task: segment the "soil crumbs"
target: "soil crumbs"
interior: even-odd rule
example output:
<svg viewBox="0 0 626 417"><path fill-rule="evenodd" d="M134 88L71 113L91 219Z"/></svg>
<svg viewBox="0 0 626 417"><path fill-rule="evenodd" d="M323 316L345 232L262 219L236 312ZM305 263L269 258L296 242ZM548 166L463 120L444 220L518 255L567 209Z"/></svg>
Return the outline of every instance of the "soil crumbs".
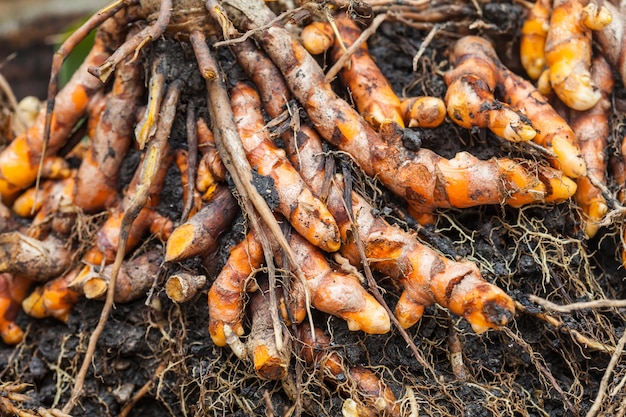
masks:
<svg viewBox="0 0 626 417"><path fill-rule="evenodd" d="M407 331L431 369L422 368L396 330L382 336L350 332L343 321L314 311L314 322L332 338L331 348L345 357L347 363L368 367L390 386L399 400L403 416L585 416L597 396L603 377L608 379L599 415L624 415L626 411L626 362L618 361L611 375L604 375L626 324L623 308L590 308L562 313L546 311L530 299L531 294L562 305L580 301L625 298L626 286L619 256L621 223L604 227L596 238L586 242L578 229L579 215L571 204L522 208L490 207L441 211L434 226L418 227L405 213L402 204L385 192L369 194L388 221L416 230L422 241L451 257L477 262L485 278L506 290L518 303L517 317L505 330L476 335L465 321L436 306L428 308L421 322ZM319 369L308 367L294 356L286 381L265 381L257 378L251 364L237 359L228 349L215 347L207 333L206 290L190 302L179 305L170 302L158 281L150 298L116 306L101 336L80 404L72 411L74 416L144 415L159 416L210 415L221 416L306 415L340 416L347 398L359 401L359 397L339 384L328 384ZM90 335L97 323L103 303L81 300L65 324L51 319L34 320L22 315L18 322L26 331L25 341L15 347L0 345L0 398L27 410L60 408L67 400ZM432 26L415 28L386 22L369 42L370 50L398 93L407 96L426 94L441 96L446 89L440 74L447 69L448 46L479 17L474 13L451 20L424 50L415 73L412 60ZM421 145L448 157L463 149L483 158L500 155L534 157L531 150L504 142L484 131L465 131L449 123L433 131L418 131ZM516 40L524 9L516 3L484 3L479 28L471 32L499 38L500 56L511 69L518 70ZM179 175L173 168L160 209L166 214L181 212ZM202 81L190 74L184 100L192 100L202 108L205 94ZM154 46L189 64L188 48L175 42L159 40ZM241 236L242 222L239 218L215 259L221 264L229 246ZM382 277L378 277L388 305L394 307L398 292ZM225 50L222 64L233 81L243 77ZM612 147L624 136L622 116L615 115ZM179 115L172 136L184 147L184 119ZM204 267L196 258L185 266L196 269ZM208 270L209 286L216 272ZM625 94L621 85L615 95ZM298 387L295 397L289 387Z"/></svg>

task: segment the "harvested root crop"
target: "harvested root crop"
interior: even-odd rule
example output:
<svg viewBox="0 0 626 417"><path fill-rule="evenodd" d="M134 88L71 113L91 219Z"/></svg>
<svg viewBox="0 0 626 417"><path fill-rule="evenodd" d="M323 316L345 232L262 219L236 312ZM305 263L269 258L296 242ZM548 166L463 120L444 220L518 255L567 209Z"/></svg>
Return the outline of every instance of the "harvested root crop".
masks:
<svg viewBox="0 0 626 417"><path fill-rule="evenodd" d="M328 211L323 202L315 198L286 157L284 151L280 150L270 142L268 133L264 128L265 123L261 111L261 103L255 90L246 84L238 84L231 92L231 99L235 121L240 134L246 155L252 167L259 175L271 178L273 184L267 185L268 191L262 190L263 193L276 193L277 202L276 210L285 216L293 227L297 231L311 243L326 251L332 252L337 250L340 244L337 226L332 216Z"/></svg>
<svg viewBox="0 0 626 417"><path fill-rule="evenodd" d="M595 38L599 44L605 58L609 61L619 74L622 80L626 80L626 50L624 47L626 44L626 33L625 29L626 23L626 16L625 11L610 2L600 0L595 2L610 12L612 18L610 23L603 28L594 32Z"/></svg>
<svg viewBox="0 0 626 417"><path fill-rule="evenodd" d="M271 380L278 380L284 378L287 374L289 366L290 354L287 343L283 343L283 349L279 351L274 333L274 329L270 312L271 309L267 292L267 282L261 288L252 295L250 304L251 318L251 326L250 335L245 345L248 356L252 362L256 373L261 378ZM281 328L284 333L278 336L282 339L287 337L286 328Z"/></svg>
<svg viewBox="0 0 626 417"><path fill-rule="evenodd" d="M35 318L39 318L52 317L64 322L68 320L72 309L80 297L80 293L69 288L69 284L74 280L80 269L74 269L68 273L53 279L38 287L23 300L22 307L25 313Z"/></svg>
<svg viewBox="0 0 626 417"><path fill-rule="evenodd" d="M493 414L522 411L582 415L590 394L604 391L606 416L621 412L624 366L606 371L607 391L583 371L599 374L615 351L624 312L611 303L571 311L555 326L533 305L535 293L564 307L571 301L621 295L624 283L599 260L609 259L618 233L612 220L623 213L617 201L607 219L581 224L574 203L555 205L584 190L586 168L612 192L618 187L589 161L581 165L572 130L553 117L554 108L511 75L487 44L462 36L482 32L507 48L507 64L518 64L514 49L525 2L373 2L370 8L357 2L307 4L276 17L261 0L186 1L119 0L90 19L79 35L110 19L117 25L106 44L106 62L89 70L107 82L70 116L62 92L56 105L47 107L49 121L77 119L61 139L56 122L50 124L50 151L39 186L15 180L0 206L0 240L17 233L34 240L35 247L55 238L65 245L64 268L47 273L41 263L32 268L47 280L26 299L16 273L0 273L0 333L12 343L20 338L14 323L23 327L25 343L1 356L0 379L26 376L37 384L32 403L66 402L64 413L129 415L156 405L170 415L342 415L347 416ZM336 16L339 37L327 32L316 51L331 51L314 58L295 40L302 23ZM613 98L611 134L623 136L621 89ZM19 265L22 252L0 243L0 260ZM445 110L443 73L452 65L448 100L452 113ZM592 223L607 225L596 239L581 239ZM563 106L574 126L595 109L571 112ZM34 317L58 317L42 322L15 314L17 304ZM58 56L67 56L78 38L74 35ZM32 149L44 155L46 133ZM338 63L327 75L321 69L327 59ZM5 296L2 284L22 294ZM571 132L569 149L560 142ZM35 171L39 157L24 171ZM56 57L52 85L60 66ZM514 138L514 145L494 137Z"/></svg>
<svg viewBox="0 0 626 417"><path fill-rule="evenodd" d="M405 125L411 128L415 127L432 128L439 126L444 122L447 110L444 101L440 98L428 96L406 98L401 100L401 111Z"/></svg>
<svg viewBox="0 0 626 417"><path fill-rule="evenodd" d="M309 24L303 28L300 34L300 38L302 45L306 48L308 52L314 55L318 55L323 53L330 49L335 41L335 33L329 23L320 21L316 21Z"/></svg>
<svg viewBox="0 0 626 417"><path fill-rule="evenodd" d="M142 179L143 171L142 163L139 165L123 199L119 200L117 204L111 208L109 216L98 233L97 244L86 256L86 262L93 264L100 264L103 259L108 263L113 261L118 248L123 219L132 203L139 188L148 187L149 203L140 209L131 227L126 245L126 253L137 247L148 232L160 236L166 241L173 229L172 221L160 215L155 209L158 204L167 169L172 160L172 155L167 156L168 149L167 145L163 151L163 160L150 162L159 164L160 168L152 184L144 184Z"/></svg>
<svg viewBox="0 0 626 417"><path fill-rule="evenodd" d="M390 225L372 214L373 208L359 195L352 193L353 218L357 220L358 238L363 241L367 258L372 260L372 267L398 280L406 290L396 310L396 316L403 327L410 327L420 319L425 306L437 302L444 306L453 305L455 313L466 316L477 332L502 325L509 320L513 313L512 302L500 289L484 282L475 266L468 263L464 265L447 260L417 241L416 237ZM324 195L330 210L340 226L343 244L341 250L355 265L360 265L361 261L352 236L352 226L344 203L341 178L336 178L334 187L327 191L322 144L314 130L304 124L294 137L289 131L283 136L289 156L305 181L317 195ZM274 65L261 53L248 51L245 55L238 53L238 59L252 76L261 68L266 77L256 82L264 102L270 101L268 97L288 97L287 85L276 73ZM450 303L446 297L436 298L442 292L428 287L439 281L445 286L444 282L455 282L460 277L465 277L487 293L484 305L485 310L456 303ZM281 107L274 98L273 106L265 109L271 117L277 117Z"/></svg>
<svg viewBox="0 0 626 417"><path fill-rule="evenodd" d="M357 108L365 120L377 128L384 123L394 122L401 126L405 126L400 101L388 81L374 61L368 51L367 44L362 43L340 72L340 78L348 88ZM345 49L351 46L361 34L361 31L353 20L344 13L340 13L334 17L334 22L337 28L339 37L335 38L331 54L332 58L335 62L345 53Z"/></svg>
<svg viewBox="0 0 626 417"><path fill-rule="evenodd" d="M350 330L377 334L389 332L390 322L387 313L373 297L365 291L357 277L340 271L334 271L321 252L297 233L289 233L288 241L296 256L297 261L306 279L305 288L296 280L289 285L293 288L292 300L287 303L287 308L291 310L290 319L299 324L306 318L306 296L304 292L309 293L311 305L319 310L346 320ZM243 335L242 317L244 292L258 289L255 285L245 285L251 273L261 266L262 260L259 243L253 233L249 233L246 240L233 248L227 263L209 291L209 314L210 322L209 329L215 344L227 343L223 328L227 325L237 337ZM280 265L284 260L277 248L274 254Z"/></svg>
<svg viewBox="0 0 626 417"><path fill-rule="evenodd" d="M172 274L169 276L165 284L165 290L169 298L173 301L179 303L187 302L193 299L199 293L206 283L207 279L206 276L193 274L183 271Z"/></svg>
<svg viewBox="0 0 626 417"><path fill-rule="evenodd" d="M570 116L570 124L577 137L589 173L593 174L595 178L605 184L606 182L607 157L606 152L610 130L609 124L610 112L610 97L614 84L612 71L607 61L601 57L596 57L593 62L591 70L592 79L598 87L602 97L595 106L584 112L573 112ZM599 225L608 210L608 205L602 191L593 185L588 177L582 177L577 180L577 190L574 196L576 202L582 211L583 221L583 228L588 239L596 235Z"/></svg>
<svg viewBox="0 0 626 417"><path fill-rule="evenodd" d="M166 262L174 262L189 258L202 253L211 253L217 248L221 236L231 224L238 212L237 201L226 186L218 185L210 199L191 219L175 228L167 240L165 258Z"/></svg>
<svg viewBox="0 0 626 417"><path fill-rule="evenodd" d="M114 301L117 303L126 303L144 296L154 283L158 273L162 260L162 256L159 252L154 250L138 256L124 261L118 274L115 289ZM100 272L98 267L90 265L85 266L75 278L69 284L71 287L84 294L85 297L91 299L103 299L106 294L113 269L113 265L106 265Z"/></svg>
<svg viewBox="0 0 626 417"><path fill-rule="evenodd" d="M14 345L22 341L24 334L23 330L15 322L22 302L26 296L33 281L24 277L7 273L0 273L0 336L5 344Z"/></svg>
<svg viewBox="0 0 626 417"><path fill-rule="evenodd" d="M179 149L175 151L175 163L180 173L180 177L183 193L183 198L185 210L181 216L181 221L185 221L194 216L203 206L203 200L207 201L211 199L212 195L216 188L217 182L210 186L211 190L203 196L200 193L195 187L195 169L193 169L196 165L193 160L195 156L197 160L197 155L192 152L192 161L190 161L189 152L183 149ZM195 122L191 125L195 128Z"/></svg>
<svg viewBox="0 0 626 417"><path fill-rule="evenodd" d="M520 45L520 56L521 62L529 77L534 80L538 79L544 70L546 65L545 54L545 45L550 25L550 17L552 8L552 4L551 0L538 0L533 5L528 14L521 30Z"/></svg>
<svg viewBox="0 0 626 417"><path fill-rule="evenodd" d="M19 232L10 232L0 235L0 272L6 272L29 278L39 282L43 282L60 275L70 266L71 257L63 242L59 239L51 235L43 240L38 240L25 235Z"/></svg>
<svg viewBox="0 0 626 417"><path fill-rule="evenodd" d="M353 331L359 330L373 334L382 334L390 331L390 320L384 308L377 302L375 298L364 289L357 276L340 271L333 270L323 254L296 233L291 233L288 238L289 242L295 253L306 279L306 288L302 288L299 282L291 283L295 290L302 292L295 296L295 310L291 315L297 323L303 321L306 310L302 291L309 292L312 306L321 311L341 318L346 321L349 329ZM279 252L274 255L282 262Z"/></svg>
<svg viewBox="0 0 626 417"><path fill-rule="evenodd" d="M104 112L99 119L91 139L91 145L81 164L77 177L76 195L73 202L87 212L96 212L113 205L117 196L117 185L120 166L131 144L133 124L135 120L135 112L140 97L144 91L140 61L136 60L121 64L117 70L112 92L107 95Z"/></svg>
<svg viewBox="0 0 626 417"><path fill-rule="evenodd" d="M546 148L556 156L550 160L553 166L563 171L570 179L586 176L586 166L575 135L571 128L540 93L528 82L503 66L490 43L484 38L473 36L466 36L455 43L455 49L463 54L472 55L484 62L491 62L491 66L496 70L497 81L503 88L504 95L503 100L522 112L532 124L537 133L533 138L534 142Z"/></svg>
<svg viewBox="0 0 626 417"><path fill-rule="evenodd" d="M260 267L263 261L263 252L260 244L254 235L254 232L249 232L244 240L231 249L228 260L211 286L208 295L209 321L209 333L214 343L218 346L226 346L229 334L239 336L244 334L243 322L244 302L245 292L258 289L252 280L252 272Z"/></svg>
<svg viewBox="0 0 626 417"><path fill-rule="evenodd" d="M430 213L435 207L467 207L483 204L498 204L510 201L518 205L541 201L562 201L570 197L575 191L575 184L556 171L540 166L527 171L524 164L509 160L480 161L469 154L461 153L451 160L447 160L426 149L413 153L402 146L402 132L394 128L392 123L383 125L385 131L378 135L362 117L346 102L337 96L326 81L322 70L301 45L284 29L275 26L259 32L258 39L267 53L281 71L292 93L303 105L311 121L322 137L342 150L348 152L368 175L375 176L392 191L406 199L416 215ZM248 26L260 25L266 20L271 20L273 15L268 9L253 14L259 22L248 22ZM538 168L544 173L538 179L533 172ZM540 178L546 178L550 186L543 185ZM416 176L424 181L415 181Z"/></svg>
<svg viewBox="0 0 626 417"><path fill-rule="evenodd" d="M203 193L207 192L210 188L215 186L215 181L224 181L226 176L226 170L221 160L217 151L213 135L211 131L204 120L200 117L197 122L198 147L202 156L198 165L196 180L196 188L199 192Z"/></svg>
<svg viewBox="0 0 626 417"><path fill-rule="evenodd" d="M445 74L444 79L448 87L445 97L446 107L450 118L459 125L466 128L479 127L488 128L498 136L513 142L522 142L532 140L537 134L530 120L516 109L496 99L494 95L498 80L499 67L495 57L495 51L492 55L479 49L478 43L472 44L472 48L468 47L468 43L461 39L455 45L452 56L451 63L454 68ZM485 42L485 48L492 48Z"/></svg>
<svg viewBox="0 0 626 417"><path fill-rule="evenodd" d="M420 319L426 306L436 303L467 319L477 333L502 326L512 318L514 310L512 300L499 288L484 281L476 265L469 262L456 262L446 259L418 241L416 237L393 226L373 214L373 208L358 194L352 193L352 216L347 214L343 198L343 179L337 175L327 197L328 205L338 222L343 240L341 252L354 265L360 265L362 260L356 245L355 238L362 240L366 257L373 268L397 280L404 290L395 309L395 316L404 328L411 327ZM316 192L322 192L324 174L319 169L321 144L313 132L301 133L298 138L299 149L291 152L292 158L302 161L299 169ZM353 228L350 220L351 216L356 220L357 237L351 238Z"/></svg>
<svg viewBox="0 0 626 417"><path fill-rule="evenodd" d="M74 205L75 190L77 181L77 174L76 170L72 170L71 175L63 180L50 180L49 187L45 190L48 194L48 198L43 202L33 218L28 231L29 236L40 239L50 233L62 238L70 235L72 229L76 221L77 214L81 210ZM20 198L26 194L31 194L34 204L33 208L37 209L40 204L35 201L37 194L37 188L33 187L23 194Z"/></svg>
<svg viewBox="0 0 626 417"><path fill-rule="evenodd" d="M106 58L111 47L116 48L115 39L119 30L118 24L123 22L111 18L98 31L94 45L80 69L76 71L70 82L59 92L54 101L55 111L50 130L50 134L46 155L48 164L56 159L52 155L62 147L74 126L87 109L90 98L103 88L103 84L86 71L89 66L101 64ZM23 134L10 143L8 147L0 152L0 194L5 203L12 201L20 191L30 186L36 179L40 160L44 146L44 133L46 114L46 109L42 109L35 123Z"/></svg>
<svg viewBox="0 0 626 417"><path fill-rule="evenodd" d="M594 106L600 98L600 93L592 80L590 71L592 51L591 36L591 29L599 30L611 22L611 14L606 10L598 10L594 3L590 3L586 6L582 0L558 0L554 2L545 47L545 53L546 63L549 69L549 77L550 83L557 96L569 107L575 110L586 110Z"/></svg>

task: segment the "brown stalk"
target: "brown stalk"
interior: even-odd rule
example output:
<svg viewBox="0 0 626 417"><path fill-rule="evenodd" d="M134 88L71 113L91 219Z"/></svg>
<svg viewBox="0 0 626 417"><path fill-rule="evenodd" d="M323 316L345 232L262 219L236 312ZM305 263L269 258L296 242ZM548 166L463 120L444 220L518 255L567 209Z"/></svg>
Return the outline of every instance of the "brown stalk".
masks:
<svg viewBox="0 0 626 417"><path fill-rule="evenodd" d="M196 180L196 176L198 161L198 139L196 121L196 114L193 103L189 103L187 107L186 129L187 131L188 156L187 179L187 197L184 202L182 215L181 216L181 223L186 222L193 207L193 197Z"/></svg>

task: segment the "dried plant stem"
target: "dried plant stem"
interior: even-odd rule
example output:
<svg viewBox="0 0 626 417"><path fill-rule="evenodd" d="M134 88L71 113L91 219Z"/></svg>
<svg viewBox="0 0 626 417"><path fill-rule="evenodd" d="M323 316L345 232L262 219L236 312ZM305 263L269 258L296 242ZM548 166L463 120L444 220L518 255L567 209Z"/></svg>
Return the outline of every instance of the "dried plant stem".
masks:
<svg viewBox="0 0 626 417"><path fill-rule="evenodd" d="M563 305L556 304L537 296L531 294L528 298L531 301L549 310L562 313L568 313L575 311L586 309L615 308L622 308L626 307L626 300L616 300L608 299L596 300L584 302L580 302Z"/></svg>
<svg viewBox="0 0 626 417"><path fill-rule="evenodd" d="M188 218L192 208L194 196L193 190L196 182L196 176L198 161L198 139L196 123L196 114L193 103L189 103L187 109L186 127L187 131L188 155L188 167L187 174L188 178L187 183L188 189L186 201L184 203L183 212L181 216L181 223L186 222Z"/></svg>
<svg viewBox="0 0 626 417"><path fill-rule="evenodd" d="M113 73L117 65L126 57L133 53L137 54L144 45L152 40L157 39L164 33L170 21L173 8L173 0L161 0L157 19L151 25L146 27L129 39L114 52L104 63L99 66L89 68L89 72L96 77L100 79L104 84Z"/></svg>

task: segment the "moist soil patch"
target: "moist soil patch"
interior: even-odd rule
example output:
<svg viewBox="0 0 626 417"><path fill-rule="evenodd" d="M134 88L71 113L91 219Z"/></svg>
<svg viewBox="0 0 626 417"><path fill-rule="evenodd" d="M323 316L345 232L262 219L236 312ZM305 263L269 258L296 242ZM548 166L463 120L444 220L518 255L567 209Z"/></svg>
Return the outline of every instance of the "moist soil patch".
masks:
<svg viewBox="0 0 626 417"><path fill-rule="evenodd" d="M518 209L502 206L441 210L434 225L419 226L406 211L405 205L375 181L365 178L344 155L336 154L337 163L351 168L355 187L369 196L378 213L391 223L416 233L421 241L453 259L468 259L478 264L485 279L505 290L518 304L516 318L504 329L476 335L466 321L437 306L428 307L421 321L407 331L430 370L420 364L396 329L382 336L349 331L344 321L314 310L313 320L332 340L329 348L343 355L345 366L363 366L371 370L392 389L399 401L403 416L584 416L594 402L611 357L624 331L624 308L591 308L561 313L543 309L530 296L537 296L562 305L591 300L624 299L626 292L621 254L621 220L617 219L587 241L580 230L580 214L573 203L530 206ZM318 367L307 365L297 354L299 346L295 337L288 376L279 382L258 379L250 362L239 360L229 349L214 346L208 334L207 291L228 254L228 249L242 238L247 222L239 215L214 254L185 261L178 267L207 275L206 288L192 300L181 304L172 303L163 290L163 275L159 273L147 298L116 305L100 338L84 388L84 393L72 416L146 415L155 416L211 415L220 416L341 415L349 400L362 401L363 395L346 389L347 374L330 381ZM433 95L443 98L446 88L442 75L449 67L449 47L463 34L480 34L496 39L500 57L509 68L520 73L518 38L525 7L516 2L466 3L445 20L411 25L386 21L368 41L371 54L400 96ZM53 319L34 320L21 312L17 323L27 332L23 342L13 348L0 343L0 396L20 410L41 411L62 407L68 399L90 335L98 321L103 302L81 299L65 324ZM501 156L541 159L534 148L507 143L483 129L465 130L448 121L436 129L413 129L403 142L408 149L429 148L447 158L462 150L484 159ZM184 80L180 109L192 103L200 116L208 120L205 86L189 45L184 40L160 39L147 46L145 56L166 55L168 80ZM618 360L601 403L601 416L626 414L626 362ZM181 174L174 165L168 172L158 212L172 219L179 219L183 208ZM219 48L219 59L230 86L246 77L226 48ZM178 111L170 137L171 148L186 148L185 112ZM624 115L614 110L609 154L616 155L623 135ZM140 159L136 151L126 157L120 180L120 190L131 178ZM400 294L388 278L376 276L387 303L393 308ZM273 199L272 182L255 173L255 186ZM350 95L337 81L332 85L349 101ZM622 100L625 91L619 81L614 98ZM154 239L143 244L144 249L163 246ZM427 45L422 43L432 29L438 32ZM413 58L419 50L422 55L414 71ZM607 186L616 194L619 185L610 180Z"/></svg>

